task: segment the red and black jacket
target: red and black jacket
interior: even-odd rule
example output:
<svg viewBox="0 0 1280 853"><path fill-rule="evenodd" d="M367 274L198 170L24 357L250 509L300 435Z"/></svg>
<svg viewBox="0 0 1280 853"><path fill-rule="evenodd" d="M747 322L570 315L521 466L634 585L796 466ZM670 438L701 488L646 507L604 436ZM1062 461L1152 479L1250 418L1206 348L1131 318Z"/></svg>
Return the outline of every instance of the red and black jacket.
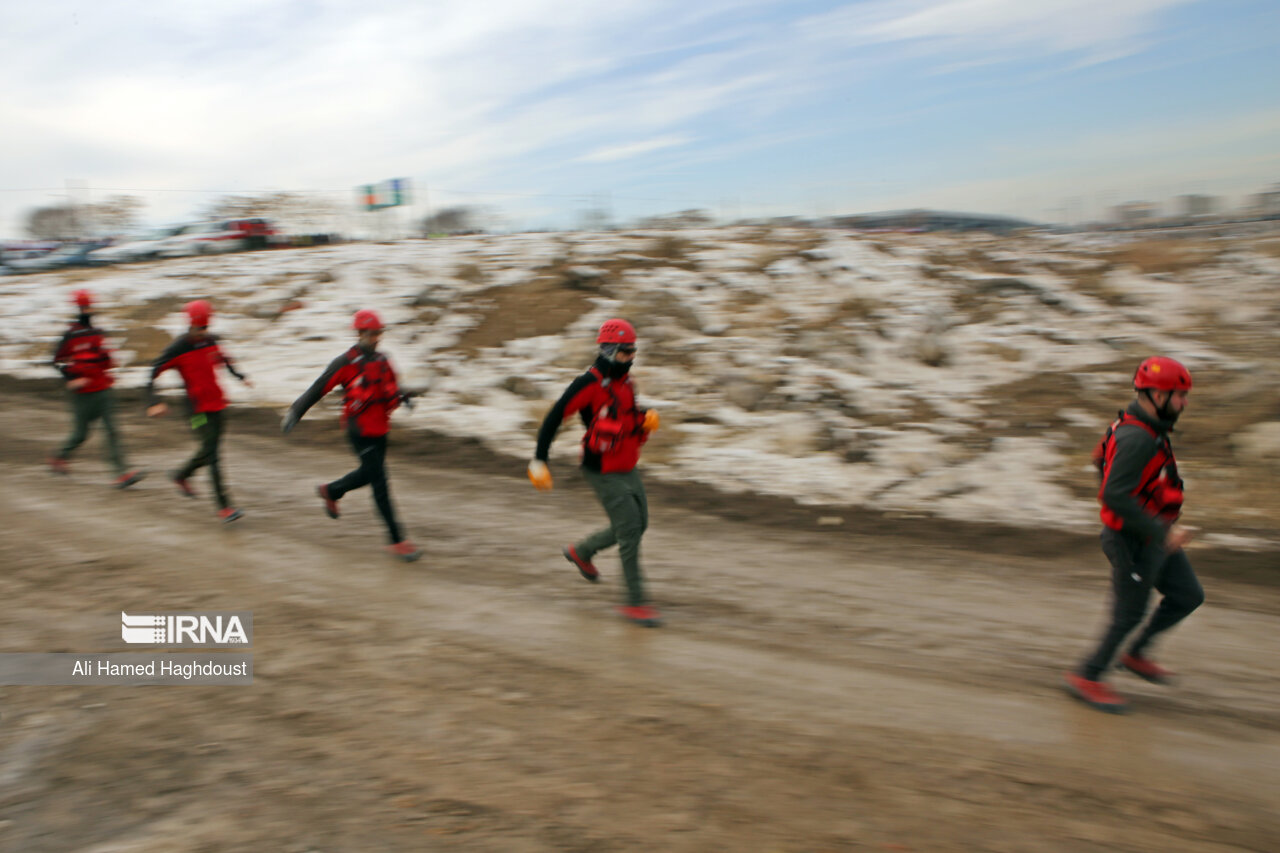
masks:
<svg viewBox="0 0 1280 853"><path fill-rule="evenodd" d="M216 377L215 369L222 364L236 378L244 381L245 377L237 371L231 359L221 351L215 336L207 334L198 340L185 333L173 341L154 362L146 390L149 405L158 402L154 389L154 383L158 376L168 370L173 369L179 373L183 381L192 413L203 413L220 411L226 408L227 402Z"/></svg>
<svg viewBox="0 0 1280 853"><path fill-rule="evenodd" d="M572 382L546 416L539 431L535 458L547 462L551 443L564 420L578 412L587 431L583 438L582 465L590 470L605 473L625 473L635 468L648 435L642 428L645 410L637 408L633 383L628 375L617 378L609 378L610 362L601 357L590 369Z"/></svg>
<svg viewBox="0 0 1280 853"><path fill-rule="evenodd" d="M1108 528L1134 533L1144 538L1161 538L1182 512L1184 485L1178 473L1168 433L1172 428L1172 423L1152 418L1135 402L1126 411L1120 412L1094 450L1093 458L1102 475L1098 498L1101 505L1101 519Z"/></svg>
<svg viewBox="0 0 1280 853"><path fill-rule="evenodd" d="M368 352L356 345L333 360L317 380L293 403L291 410L296 419L300 419L315 404L339 384L345 388L342 421L351 430L364 437L377 437L387 435L390 427L390 415L402 402L403 396L398 386L396 375L387 357L378 351Z"/></svg>
<svg viewBox="0 0 1280 853"><path fill-rule="evenodd" d="M112 386L114 380L109 371L115 366L105 342L104 332L92 326L87 317L82 317L80 321L73 322L54 349L52 362L67 381L83 378L89 380L83 387L76 389L77 393L91 393L104 390Z"/></svg>

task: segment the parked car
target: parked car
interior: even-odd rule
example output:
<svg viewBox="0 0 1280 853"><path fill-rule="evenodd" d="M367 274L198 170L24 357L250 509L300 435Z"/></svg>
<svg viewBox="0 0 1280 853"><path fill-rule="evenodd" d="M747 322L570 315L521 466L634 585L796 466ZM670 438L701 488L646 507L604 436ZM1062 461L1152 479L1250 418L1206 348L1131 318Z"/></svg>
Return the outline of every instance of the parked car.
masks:
<svg viewBox="0 0 1280 853"><path fill-rule="evenodd" d="M180 228L170 227L156 230L122 240L92 251L91 257L103 263L111 263L128 262L154 259L165 240L173 236Z"/></svg>
<svg viewBox="0 0 1280 853"><path fill-rule="evenodd" d="M161 242L156 251L157 258L168 258L207 254L228 250L229 248L222 239L222 230L219 223L202 222L181 226L174 234Z"/></svg>
<svg viewBox="0 0 1280 853"><path fill-rule="evenodd" d="M198 223L186 226L162 243L157 249L157 257L176 257L219 253L265 247L276 232L268 221L260 218L242 218Z"/></svg>
<svg viewBox="0 0 1280 853"><path fill-rule="evenodd" d="M90 256L92 252L104 244L100 241L65 243L55 250L34 258L18 259L7 262L4 268L8 273L24 273L44 271L72 266L93 266L99 263Z"/></svg>
<svg viewBox="0 0 1280 853"><path fill-rule="evenodd" d="M242 249L262 249L275 242L277 231L269 220L257 217L227 220L227 229L234 232L242 242Z"/></svg>
<svg viewBox="0 0 1280 853"><path fill-rule="evenodd" d="M6 241L0 244L0 266L16 260L39 257L58 248L63 244L59 241L48 241L25 240L21 241Z"/></svg>

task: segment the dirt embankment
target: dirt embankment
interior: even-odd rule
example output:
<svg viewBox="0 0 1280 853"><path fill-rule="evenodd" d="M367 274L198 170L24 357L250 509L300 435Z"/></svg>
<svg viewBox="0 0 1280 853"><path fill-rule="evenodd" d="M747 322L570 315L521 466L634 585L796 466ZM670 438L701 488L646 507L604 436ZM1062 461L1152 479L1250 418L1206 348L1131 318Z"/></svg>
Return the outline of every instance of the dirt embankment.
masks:
<svg viewBox="0 0 1280 853"><path fill-rule="evenodd" d="M1097 562L1097 535L1044 527L1034 529L995 522L982 524L915 514L839 506L803 505L789 499L747 492L728 493L702 483L664 482L650 478L645 485L655 502L748 524L795 531L813 531L829 541L850 538L857 540L868 536L910 544L945 541L963 549L1030 558L1073 556L1087 566ZM426 429L396 429L391 436L397 453L426 465L510 478L515 488L524 488L525 478L522 462L489 450L479 440L445 435ZM1197 570L1204 575L1267 585L1280 585L1280 555L1272 552L1194 546ZM63 392L57 380L22 380L0 375L0 395L29 396L41 401L62 403ZM264 437L278 436L280 415L272 409L236 408L236 429ZM290 436L290 442L331 446L342 438L332 421L314 417L303 421ZM123 405L141 409L141 391L125 388L118 393Z"/></svg>

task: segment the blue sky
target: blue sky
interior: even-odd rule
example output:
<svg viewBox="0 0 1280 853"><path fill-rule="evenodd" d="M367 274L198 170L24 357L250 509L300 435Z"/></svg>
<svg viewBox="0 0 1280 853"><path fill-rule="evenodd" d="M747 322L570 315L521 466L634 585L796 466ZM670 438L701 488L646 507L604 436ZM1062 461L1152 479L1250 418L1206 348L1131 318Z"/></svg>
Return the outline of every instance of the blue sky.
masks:
<svg viewBox="0 0 1280 853"><path fill-rule="evenodd" d="M357 184L405 175L420 189L412 214L452 204L487 204L508 227L572 227L586 208L601 204L618 220L697 206L721 217L833 214L920 206L993 212L1060 221L1099 215L1111 204L1140 198L1164 203L1183 192L1219 194L1232 204L1280 179L1280 5L1272 0L869 0L849 3L614 0L283 2L253 0L183 3L118 0L108 4L55 1L5 7L0 29L0 236L19 236L23 210L64 198L68 181L91 199L122 190L141 197L151 224L189 218L219 193L299 189L348 204Z"/></svg>

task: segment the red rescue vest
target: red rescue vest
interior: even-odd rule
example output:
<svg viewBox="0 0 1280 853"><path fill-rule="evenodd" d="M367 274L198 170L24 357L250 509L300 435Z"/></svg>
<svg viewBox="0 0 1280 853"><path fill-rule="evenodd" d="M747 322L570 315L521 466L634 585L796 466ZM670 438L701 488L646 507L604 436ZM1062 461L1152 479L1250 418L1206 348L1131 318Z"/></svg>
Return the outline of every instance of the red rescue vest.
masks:
<svg viewBox="0 0 1280 853"><path fill-rule="evenodd" d="M1168 438L1134 415L1122 411L1095 447L1093 453L1093 461L1101 473L1101 482L1098 494L1101 520L1109 528L1119 530L1123 528L1123 519L1106 505L1103 497L1116 449L1115 432L1120 426L1129 425L1140 427L1157 440L1157 450L1143 468L1138 485L1131 493L1147 513L1171 523L1180 515L1183 502L1183 482L1178 475L1176 461Z"/></svg>
<svg viewBox="0 0 1280 853"><path fill-rule="evenodd" d="M386 357L380 353L366 354L354 346L347 354L349 361L348 371L339 373L336 380L345 383L343 423L353 423L362 436L384 436L389 430L389 415L400 403L400 393L395 373Z"/></svg>
<svg viewBox="0 0 1280 853"><path fill-rule="evenodd" d="M597 378L606 398L589 409L587 430L583 437L583 451L600 457L602 473L630 471L638 462L641 446L647 441L647 435L641 427L642 417L635 406L634 390L623 380L623 384L604 376L597 368L593 367L588 371ZM620 396L615 386L625 392Z"/></svg>

